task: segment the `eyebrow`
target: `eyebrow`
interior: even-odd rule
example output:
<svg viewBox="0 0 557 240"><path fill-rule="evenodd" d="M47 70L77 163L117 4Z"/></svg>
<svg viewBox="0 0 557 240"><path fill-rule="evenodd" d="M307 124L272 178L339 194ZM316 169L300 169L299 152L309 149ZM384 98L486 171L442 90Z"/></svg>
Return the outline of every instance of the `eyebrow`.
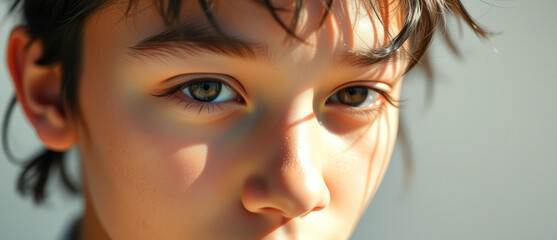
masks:
<svg viewBox="0 0 557 240"><path fill-rule="evenodd" d="M232 36L226 36L218 33L210 28L192 23L173 27L155 35L146 38L140 41L135 45L128 48L128 55L140 60L144 59L148 59L160 62L170 57L183 58L190 56L200 56L203 54L214 54L229 57L250 60L254 60L261 57L268 60L272 58L269 47L264 44L248 42L239 38ZM392 59L397 51L386 53L383 48L363 51L347 51L335 55L334 61L340 65L357 68L368 67L372 65Z"/></svg>
<svg viewBox="0 0 557 240"><path fill-rule="evenodd" d="M176 57L180 58L188 56L199 56L204 53L211 53L224 56L241 58L246 59L254 59L259 56L266 56L269 54L266 46L260 44L248 42L232 36L224 36L213 31L209 28L191 23L173 27L155 35L142 40L135 45L129 48L127 54L138 59L148 58L152 60L159 60L169 57Z"/></svg>
<svg viewBox="0 0 557 240"><path fill-rule="evenodd" d="M360 67L362 68L389 61L395 59L398 55L399 52L398 49L393 49L389 46L384 47L362 51L349 51L340 55L337 61L342 65L356 68Z"/></svg>

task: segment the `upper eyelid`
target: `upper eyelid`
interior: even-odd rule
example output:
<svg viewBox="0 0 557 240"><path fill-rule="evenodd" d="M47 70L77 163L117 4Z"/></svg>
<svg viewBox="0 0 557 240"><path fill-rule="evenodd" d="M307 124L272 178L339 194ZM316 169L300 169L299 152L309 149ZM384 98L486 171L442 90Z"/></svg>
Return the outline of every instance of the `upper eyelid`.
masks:
<svg viewBox="0 0 557 240"><path fill-rule="evenodd" d="M332 90L331 94L348 87L358 87L358 86L371 88L372 89L377 89L381 90L385 92L389 92L392 90L392 86L390 84L380 81L369 81L359 80L357 81L353 81L341 84Z"/></svg>
<svg viewBox="0 0 557 240"><path fill-rule="evenodd" d="M211 81L211 80L222 83L242 97L246 96L247 94L244 88L234 77L227 75L223 74L203 73L191 73L170 78L164 82L166 85L170 85L173 87L168 88L161 94L152 94L153 96L160 97L169 96L173 94L181 89L189 83L192 83L202 81Z"/></svg>
<svg viewBox="0 0 557 240"><path fill-rule="evenodd" d="M335 94L339 91L345 88L352 87L365 87L371 89L375 91L386 98L391 98L390 93L388 93L392 91L392 87L388 84L383 82L373 81L354 81L346 83L345 83L333 89L329 94L329 96L331 96ZM381 86L376 86L379 85Z"/></svg>
<svg viewBox="0 0 557 240"><path fill-rule="evenodd" d="M396 108L400 107L401 106L397 104L401 101L400 100L393 97L390 93L393 89L393 87L389 84L385 82L381 81L368 81L360 80L356 81L353 81L345 83L333 89L333 91L328 95L331 96L336 93L342 89L349 87L366 87L376 92L385 99L388 103ZM371 86L374 85L379 85L384 87L387 89L382 89L376 86Z"/></svg>

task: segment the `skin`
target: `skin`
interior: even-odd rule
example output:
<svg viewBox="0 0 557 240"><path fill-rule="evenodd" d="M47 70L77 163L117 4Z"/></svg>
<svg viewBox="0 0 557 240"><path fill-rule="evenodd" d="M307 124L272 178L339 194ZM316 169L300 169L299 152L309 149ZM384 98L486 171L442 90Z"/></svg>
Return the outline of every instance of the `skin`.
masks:
<svg viewBox="0 0 557 240"><path fill-rule="evenodd" d="M397 100L406 62L400 58L364 67L348 66L338 62L336 57L349 50L355 51L383 45L388 36L376 16L370 18L361 8L339 1L321 29L315 30L323 9L316 1L305 4L297 34L308 43L285 39L286 33L264 9L250 1L220 1L215 8L215 16L224 31L247 41L266 44L267 54L259 53L252 58L238 58L209 53L156 57L151 54L130 54L130 47L167 28L150 1L140 1L137 10L126 16L121 5L107 5L89 17L84 27L83 60L79 91L79 116L74 118L61 114L60 65L38 66L34 62L41 54L41 42L36 41L26 48L29 39L23 27L13 31L9 44L8 61L20 103L44 144L51 149L65 150L78 145L82 162L85 206L81 239L347 239L378 187L389 162L397 133L398 109L379 96L369 106L355 107L327 100L342 88L353 86L361 86L384 91ZM201 76L215 78L230 86L242 99L202 105L179 91L168 97L157 96L176 86ZM197 5L186 4L180 16L207 26L208 22ZM400 9L390 6L392 14L385 25L392 34L400 29ZM292 17L289 11L279 15L287 22ZM280 6L289 7L289 1L276 1Z"/></svg>

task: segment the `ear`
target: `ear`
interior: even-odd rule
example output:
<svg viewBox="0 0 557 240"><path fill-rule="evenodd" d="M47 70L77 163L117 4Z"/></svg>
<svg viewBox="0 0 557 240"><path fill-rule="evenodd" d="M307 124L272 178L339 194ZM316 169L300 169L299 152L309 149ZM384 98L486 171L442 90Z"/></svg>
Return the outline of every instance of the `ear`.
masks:
<svg viewBox="0 0 557 240"><path fill-rule="evenodd" d="M32 41L25 27L17 27L12 32L9 39L7 53L7 59L8 67L12 77L16 92L17 98L27 118L34 128L38 136L48 149L58 151L65 151L72 147L77 141L77 130L70 117L64 115L61 90L62 75L60 63L54 63L50 65L39 65L35 62L42 56L43 50L42 42L39 40Z"/></svg>

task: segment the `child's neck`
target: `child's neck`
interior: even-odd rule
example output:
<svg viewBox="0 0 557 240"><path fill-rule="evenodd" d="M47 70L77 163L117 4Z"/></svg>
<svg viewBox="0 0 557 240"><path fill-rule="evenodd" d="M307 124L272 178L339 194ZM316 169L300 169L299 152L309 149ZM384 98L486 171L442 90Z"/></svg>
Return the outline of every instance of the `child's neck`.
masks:
<svg viewBox="0 0 557 240"><path fill-rule="evenodd" d="M110 240L109 236L105 231L100 222L96 212L90 202L87 189L84 188L83 190L85 205L85 209L83 218L81 222L80 231L77 235L78 239L75 240Z"/></svg>

